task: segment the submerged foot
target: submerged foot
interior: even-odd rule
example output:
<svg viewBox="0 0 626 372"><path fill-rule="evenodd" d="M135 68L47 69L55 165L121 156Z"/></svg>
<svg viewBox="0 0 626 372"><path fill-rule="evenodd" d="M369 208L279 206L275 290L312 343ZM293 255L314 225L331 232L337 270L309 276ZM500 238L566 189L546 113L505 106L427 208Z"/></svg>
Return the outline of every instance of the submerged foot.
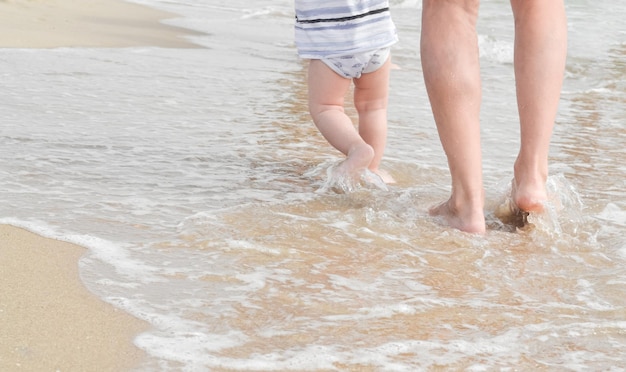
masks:
<svg viewBox="0 0 626 372"><path fill-rule="evenodd" d="M511 196L495 210L495 214L503 223L519 227L524 227L528 222L529 213L533 212L540 213L544 211L547 198L547 194L544 183L538 182L533 183L529 182L527 183L517 182L514 178L511 183Z"/></svg>
<svg viewBox="0 0 626 372"><path fill-rule="evenodd" d="M351 148L346 159L336 166L329 169L329 178L325 187L330 188L340 193L347 193L355 191L359 188L366 171L374 156L374 152L371 146L365 144L355 146Z"/></svg>
<svg viewBox="0 0 626 372"><path fill-rule="evenodd" d="M545 185L545 182L524 182L513 179L512 181L511 198L517 208L524 212L543 212L545 203L547 200L547 193Z"/></svg>
<svg viewBox="0 0 626 372"><path fill-rule="evenodd" d="M511 198L507 198L503 203L498 206L494 212L494 214L502 223L519 228L524 227L528 222L528 217L529 213L521 210L515 204Z"/></svg>
<svg viewBox="0 0 626 372"><path fill-rule="evenodd" d="M384 183L387 184L394 184L397 182L396 181L389 173L385 171L380 169L375 169L377 170L372 170L372 172L379 176Z"/></svg>
<svg viewBox="0 0 626 372"><path fill-rule="evenodd" d="M484 234L486 230L486 227L483 208L473 208L469 207L462 211L453 208L450 200L433 207L429 211L430 215L433 216L442 217L450 227L469 233Z"/></svg>
<svg viewBox="0 0 626 372"><path fill-rule="evenodd" d="M347 156L347 157L337 168L337 172L341 173L342 175L355 177L362 171L368 167L375 155L373 148L369 145L364 143L351 148Z"/></svg>

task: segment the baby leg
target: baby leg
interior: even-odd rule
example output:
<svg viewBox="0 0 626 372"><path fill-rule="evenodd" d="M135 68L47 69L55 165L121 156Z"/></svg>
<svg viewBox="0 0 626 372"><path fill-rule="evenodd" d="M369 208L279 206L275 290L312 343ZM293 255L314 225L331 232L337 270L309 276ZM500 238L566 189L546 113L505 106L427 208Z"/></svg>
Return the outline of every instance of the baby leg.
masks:
<svg viewBox="0 0 626 372"><path fill-rule="evenodd" d="M344 111L344 97L351 84L351 80L340 76L320 60L310 60L308 79L309 95L309 109L314 122L319 131L331 145L348 157L340 166L339 170L348 174L355 175L369 166L374 156L374 149L362 139L351 120Z"/></svg>
<svg viewBox="0 0 626 372"><path fill-rule="evenodd" d="M379 169L379 166L386 146L387 132L387 116L388 94L388 86L391 62L389 57L380 68L373 72L364 74L359 78L355 79L354 101L359 117L359 133L362 139L374 149L374 157L369 165L369 169L380 176L384 182L389 183L395 182L391 175Z"/></svg>

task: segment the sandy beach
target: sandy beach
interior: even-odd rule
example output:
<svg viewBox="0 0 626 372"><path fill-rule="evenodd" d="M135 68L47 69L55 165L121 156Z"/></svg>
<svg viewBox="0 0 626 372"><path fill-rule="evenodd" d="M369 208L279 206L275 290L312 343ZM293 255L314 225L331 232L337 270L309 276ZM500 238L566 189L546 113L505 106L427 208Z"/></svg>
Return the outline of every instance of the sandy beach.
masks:
<svg viewBox="0 0 626 372"><path fill-rule="evenodd" d="M102 0L107 5L96 12L99 23L89 22L52 43L54 33L38 27L40 37L0 49L0 372L297 371L429 371L433 370L616 371L626 358L626 135L626 85L624 27L626 1L568 2L568 66L551 148L545 213L533 213L524 229L500 222L494 211L509 199L520 134L515 75L515 21L508 1L482 0L477 22L482 94L480 114L485 213L489 230L483 237L454 230L428 212L451 195L449 167L432 114L420 61L421 1L395 0L390 5L400 40L391 53L399 67L390 75L387 149L381 165L398 183L384 187L368 175L350 186L332 172L345 158L318 131L307 111L307 63L298 57L293 38L293 0L133 0L168 14L114 0ZM81 10L93 0L0 0L0 35L26 36L5 25L21 16L46 18L45 25ZM100 34L107 24L117 24L138 47L84 47L70 36L83 33L96 45L118 45L112 27ZM143 27L165 32L166 37L142 39ZM71 6L53 17L41 8L56 4ZM356 119L351 88L346 98L350 118ZM127 5L135 10L108 15L110 10ZM94 14L70 18L81 23ZM48 41L45 48L32 47L40 40ZM184 47L187 38L201 47Z"/></svg>
<svg viewBox="0 0 626 372"><path fill-rule="evenodd" d="M0 330L0 371L117 371L128 370L141 361L144 353L134 346L132 341L135 335L148 327L146 323L100 300L84 287L79 276L77 262L85 252L84 248L67 243L41 237L28 231L10 226L0 225Z"/></svg>
<svg viewBox="0 0 626 372"><path fill-rule="evenodd" d="M131 369L144 359L144 352L133 345L133 339L138 333L147 328L148 324L100 300L85 288L79 276L78 261L85 252L84 248L40 236L16 227L0 225L0 371L121 371ZM83 0L79 2L68 0L0 0L0 48L110 47L154 46L161 47L190 48L199 47L185 39L185 35L194 35L193 31L165 25L160 21L177 15L122 1L102 0Z"/></svg>
<svg viewBox="0 0 626 372"><path fill-rule="evenodd" d="M0 48L44 48L67 47L120 47L151 46L185 48L199 48L184 36L198 35L199 33L186 29L162 24L161 20L178 17L177 15L136 4L122 1L88 0L75 1L69 0L0 0Z"/></svg>

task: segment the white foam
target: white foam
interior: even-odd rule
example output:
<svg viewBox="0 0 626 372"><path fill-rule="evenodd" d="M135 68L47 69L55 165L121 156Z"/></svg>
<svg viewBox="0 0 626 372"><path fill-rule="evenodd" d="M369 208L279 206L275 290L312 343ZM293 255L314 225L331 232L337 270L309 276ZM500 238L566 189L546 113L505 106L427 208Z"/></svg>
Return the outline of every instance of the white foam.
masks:
<svg viewBox="0 0 626 372"><path fill-rule="evenodd" d="M560 203L535 230L516 233L491 233L481 239L435 224L427 208L449 195L448 171L423 88L419 63L406 63L392 74L388 149L383 160L399 183L385 188L360 183L355 193L313 193L328 180L326 170L341 158L317 133L306 111L305 65L298 60L290 36L293 26L291 0L223 1L140 0L183 15L168 22L208 32L197 39L207 48L190 50L160 48L3 50L2 127L0 131L0 156L10 160L0 166L1 215L13 217L0 220L52 238L72 242L89 248L79 267L86 285L101 298L153 325L136 343L149 354L149 370L340 370L339 366L395 371L409 371L460 366L481 371L543 358L548 366L583 365L600 370L614 361L610 351L623 349L624 324L608 319L622 301L603 286L619 287L625 280L624 208L620 186L609 189L584 184L615 185L615 180L591 180L625 170L619 163L605 172L588 166L609 148L583 148L609 129L620 134L621 105L589 106L590 99L601 103L620 98L619 82L609 64L593 65L608 58L601 50L588 56L576 37L571 39L577 68L569 69L553 154L568 176L582 185L580 193L551 176L548 190ZM498 146L486 146L486 177L510 177L516 113L514 99L507 96L513 80L497 81L501 73L512 73L512 44L499 25L479 36L481 57L490 69L484 75L497 112L484 109L485 124L496 123L500 131L488 126L482 134ZM414 61L418 58L419 14L413 11L397 14L401 41L396 51L397 60ZM509 3L484 1L491 19L509 15ZM432 317L421 333L409 335L405 321L423 316ZM458 316L468 310L501 315L485 322ZM577 12L577 34L584 34L589 8ZM420 1L392 1L392 7L420 9ZM602 46L616 45L615 32L604 28ZM581 194L597 212L591 217L580 201ZM574 345L580 352L558 349L558 345ZM507 116L499 107L513 107ZM606 11L602 19L619 16ZM586 131L577 131L584 120Z"/></svg>
<svg viewBox="0 0 626 372"><path fill-rule="evenodd" d="M620 208L617 204L613 203L608 203L601 213L597 217L608 222L622 226L626 228L626 210Z"/></svg>

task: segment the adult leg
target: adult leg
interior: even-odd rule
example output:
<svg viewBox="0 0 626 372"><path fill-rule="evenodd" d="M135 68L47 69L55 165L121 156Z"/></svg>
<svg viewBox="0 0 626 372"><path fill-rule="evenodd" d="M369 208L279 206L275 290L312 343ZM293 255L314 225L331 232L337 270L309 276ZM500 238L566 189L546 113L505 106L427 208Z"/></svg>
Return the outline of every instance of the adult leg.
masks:
<svg viewBox="0 0 626 372"><path fill-rule="evenodd" d="M351 83L351 79L345 79L337 74L320 60L310 60L308 79L309 95L309 109L314 122L320 132L332 146L348 157L339 168L343 171L352 174L368 167L374 155L374 150L360 136L350 118L344 112L344 97Z"/></svg>
<svg viewBox="0 0 626 372"><path fill-rule="evenodd" d="M422 66L426 85L434 117L442 145L447 156L452 182L452 192L448 201L431 209L431 214L444 217L451 226L466 232L485 233L484 206L484 194L482 176L482 161L480 141L480 124L479 120L481 97L479 55L475 25L477 18L479 4L478 0L423 0L421 47Z"/></svg>
<svg viewBox="0 0 626 372"><path fill-rule="evenodd" d="M514 176L512 198L517 207L524 211L543 211L543 202L547 199L545 186L548 174L548 156L551 136L557 112L562 85L567 51L567 31L566 18L563 0L510 0L515 18L515 70L518 106L521 131L521 146L514 168Z"/></svg>
<svg viewBox="0 0 626 372"><path fill-rule="evenodd" d="M354 94L354 103L358 113L359 121L358 131L362 139L374 149L374 157L369 165L369 169L380 176L387 183L394 182L393 178L385 172L379 170L379 166L386 146L387 132L387 120L388 90L391 61L389 57L386 62L380 68L373 72L364 74L359 78L354 80L355 85Z"/></svg>

